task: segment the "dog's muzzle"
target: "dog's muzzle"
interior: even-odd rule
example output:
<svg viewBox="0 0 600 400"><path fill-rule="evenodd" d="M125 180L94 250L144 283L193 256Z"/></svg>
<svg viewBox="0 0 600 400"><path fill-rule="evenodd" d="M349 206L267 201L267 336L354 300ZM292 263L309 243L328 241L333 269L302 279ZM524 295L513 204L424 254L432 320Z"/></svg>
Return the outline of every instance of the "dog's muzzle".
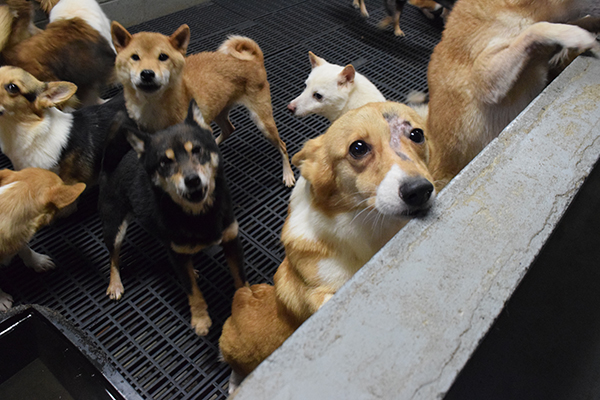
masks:
<svg viewBox="0 0 600 400"><path fill-rule="evenodd" d="M205 199L206 191L206 187L202 183L201 178L197 175L189 175L184 178L184 183L187 190L184 196L188 201L193 202L200 202Z"/></svg>
<svg viewBox="0 0 600 400"><path fill-rule="evenodd" d="M150 70L143 70L140 74L140 82L136 85L139 89L145 92L150 93L154 92L160 89L161 85L156 82L156 75L154 71Z"/></svg>

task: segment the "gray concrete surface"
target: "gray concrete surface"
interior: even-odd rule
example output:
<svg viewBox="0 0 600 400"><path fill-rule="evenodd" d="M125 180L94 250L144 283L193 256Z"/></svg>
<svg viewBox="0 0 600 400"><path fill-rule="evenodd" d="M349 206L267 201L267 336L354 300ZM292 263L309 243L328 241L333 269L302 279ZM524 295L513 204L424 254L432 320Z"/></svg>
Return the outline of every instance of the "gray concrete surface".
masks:
<svg viewBox="0 0 600 400"><path fill-rule="evenodd" d="M442 192L433 211L426 219L411 222L318 312L311 318L243 383L236 399L434 399L443 397L494 321L540 251L600 155L600 60L580 57L556 80Z"/></svg>

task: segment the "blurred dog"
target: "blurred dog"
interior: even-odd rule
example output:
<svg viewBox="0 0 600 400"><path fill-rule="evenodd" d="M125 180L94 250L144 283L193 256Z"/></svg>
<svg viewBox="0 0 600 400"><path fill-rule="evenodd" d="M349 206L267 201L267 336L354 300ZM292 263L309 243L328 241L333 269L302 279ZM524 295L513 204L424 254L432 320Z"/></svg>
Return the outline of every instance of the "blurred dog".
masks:
<svg viewBox="0 0 600 400"><path fill-rule="evenodd" d="M284 184L293 186L295 179L290 164L285 144L280 138L273 117L269 85L265 71L263 54L257 43L247 37L231 36L214 52L203 52L185 57L190 38L190 31L188 25L182 25L169 37L158 33L142 32L132 35L117 22L112 22L112 38L118 53L116 64L118 77L123 85L129 115L145 130L153 132L183 121L190 100L194 99L198 106L195 116L196 120L204 129L211 130L210 123L214 120L221 129L221 134L216 140L219 145L235 130L228 117L231 107L241 104L249 110L251 118L264 135L278 150L282 159Z"/></svg>
<svg viewBox="0 0 600 400"><path fill-rule="evenodd" d="M397 36L406 36L400 27L400 18L405 5L407 3L412 5L418 7L425 16L430 19L434 19L440 17L444 22L446 20L456 1L457 0L384 0L384 5L388 16L386 17L378 24L379 28L384 29L390 25L393 25L394 33Z"/></svg>
<svg viewBox="0 0 600 400"><path fill-rule="evenodd" d="M49 171L35 168L28 168L17 172L8 169L0 170L0 224L0 264L6 264L14 255L18 253L26 265L38 272L54 268L54 264L50 257L37 253L26 245L38 230L49 223L57 212L74 202L85 188L85 184L79 183L71 186L65 185L57 175ZM0 311L8 309L12 304L12 297L0 290Z"/></svg>
<svg viewBox="0 0 600 400"><path fill-rule="evenodd" d="M450 180L515 118L545 87L550 69L570 51L581 52L600 47L594 35L577 26L561 23L575 20L581 16L590 0L527 0L499 1L474 0L457 2L450 16L441 40L434 50L428 70L429 96L430 94L428 126L430 136L445 156L435 158L430 167L441 187ZM600 30L598 19L591 19L588 28L596 31Z"/></svg>
<svg viewBox="0 0 600 400"><path fill-rule="evenodd" d="M325 134L307 142L301 151L293 157L293 162L301 171L301 176L291 195L287 218L281 234L286 254L274 277L274 287L264 284L238 289L234 297L231 317L225 322L219 344L224 359L233 369L230 390L276 349L301 324L322 306L402 227L412 218L424 215L431 206L436 195L431 174L428 170L429 149L424 132L424 121L414 110L403 104L387 102L369 104L348 112L335 121Z"/></svg>

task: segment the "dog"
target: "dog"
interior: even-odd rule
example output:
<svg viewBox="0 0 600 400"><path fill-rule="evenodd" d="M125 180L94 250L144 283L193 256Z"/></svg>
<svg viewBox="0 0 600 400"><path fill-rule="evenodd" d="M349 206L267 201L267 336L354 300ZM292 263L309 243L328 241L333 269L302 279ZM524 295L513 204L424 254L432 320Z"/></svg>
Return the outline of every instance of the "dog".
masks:
<svg viewBox="0 0 600 400"><path fill-rule="evenodd" d="M231 317L225 322L219 342L222 357L233 368L230 390L276 349L301 324L321 307L410 219L425 214L437 195L427 165L430 161L429 146L424 133L425 122L413 109L401 103L372 103L348 112L335 121L323 135L308 141L292 160L302 173L292 192L287 217L282 230L282 239L286 254L274 277L274 287L264 284L238 289L234 297Z"/></svg>
<svg viewBox="0 0 600 400"><path fill-rule="evenodd" d="M191 312L191 325L197 334L203 336L207 334L212 323L207 310L207 305L197 285L191 257L206 247L221 244L237 289L246 283L243 261L243 253L228 187L224 175L222 157L210 131L200 127L194 120L194 102L192 101L185 121L152 134L142 132L122 122L126 118L124 112L117 117L116 126L113 130L119 132L125 130L127 139L133 148L123 156L118 151L124 147L118 145L114 150L110 147L119 142L118 137L108 142L100 176L99 212L103 228L104 240L110 254L110 282L106 294L113 300L119 300L124 292L119 270L119 252L129 222L134 219L148 231L154 233L167 249L170 261L188 296Z"/></svg>
<svg viewBox="0 0 600 400"><path fill-rule="evenodd" d="M29 1L17 0L4 0L0 6L0 53L7 47L11 47L20 42L36 34L42 31L35 26L33 19L33 9Z"/></svg>
<svg viewBox="0 0 600 400"><path fill-rule="evenodd" d="M0 170L0 224L0 264L7 264L14 255L18 253L26 265L39 273L55 267L51 258L33 251L27 244L38 230L49 223L57 212L63 209L75 201L85 188L85 184L66 185L56 174L46 170L34 168L28 168L21 171L14 171L7 169ZM12 297L0 289L0 311L4 311L10 308L12 304Z"/></svg>
<svg viewBox="0 0 600 400"><path fill-rule="evenodd" d="M386 102L385 98L375 85L362 75L356 72L351 64L344 67L330 63L309 51L309 59L312 69L305 83L306 87L302 93L289 103L287 107L294 116L303 117L311 114L315 114L323 116L332 122L349 110L360 107L370 102Z"/></svg>
<svg viewBox="0 0 600 400"><path fill-rule="evenodd" d="M69 82L41 82L27 72L17 67L0 67L0 149L11 161L15 169L19 170L30 167L47 169L56 173L68 184L82 182L92 187L97 181L107 135L113 119L119 110L125 111L125 101L122 95L117 96L103 104L85 107L72 113L64 112L56 108L69 100L76 93L76 86Z"/></svg>
<svg viewBox="0 0 600 400"><path fill-rule="evenodd" d="M46 29L23 40L15 43L11 36L20 36L23 29L22 25L13 24L12 27L20 31L11 31L10 37L0 40L7 43L1 52L1 59L2 65L18 66L42 81L66 81L74 83L77 87L77 98L82 105L89 105L101 103L100 94L104 87L115 82L114 66L115 54L109 42L95 29L84 20L78 17L66 19L59 19L48 24ZM10 10L17 13L16 20L31 19L33 15L33 3L27 0L11 0L11 3L20 3L19 7ZM77 103L71 102L69 106L74 107Z"/></svg>
<svg viewBox="0 0 600 400"><path fill-rule="evenodd" d="M433 20L437 18L441 18L445 22L456 1L457 0L384 0L384 6L388 15L388 16L379 22L378 26L380 29L384 29L393 24L394 35L401 37L406 36L400 27L400 18L404 7L407 3L419 8L422 13L428 18Z"/></svg>
<svg viewBox="0 0 600 400"><path fill-rule="evenodd" d="M291 168L285 144L280 138L273 118L269 85L264 67L263 54L259 46L251 39L239 36L231 36L214 52L203 52L185 57L190 38L190 31L188 25L182 25L169 37L158 33L142 32L132 35L118 23L113 21L112 26L113 42L117 51L116 68L118 78L123 85L129 115L144 130L153 132L183 121L189 100L194 99L198 106L195 117L197 121L204 129L211 130L210 123L214 120L221 129L221 134L216 140L218 145L235 130L228 118L229 111L235 104L242 104L249 110L251 118L264 135L278 150L282 158L283 170L283 180L286 186L293 186L295 178Z"/></svg>
<svg viewBox="0 0 600 400"><path fill-rule="evenodd" d="M430 167L441 187L447 183L516 117L545 87L551 66L560 60L567 50L573 50L579 53L600 47L594 35L579 27L564 23L577 19L585 12L584 7L592 4L587 0L531 0L497 1L474 0L457 2L449 18L441 41L435 48L428 68L429 102L428 128L431 139L445 155L435 159ZM600 24L596 17L596 24L589 25L590 30L600 31Z"/></svg>

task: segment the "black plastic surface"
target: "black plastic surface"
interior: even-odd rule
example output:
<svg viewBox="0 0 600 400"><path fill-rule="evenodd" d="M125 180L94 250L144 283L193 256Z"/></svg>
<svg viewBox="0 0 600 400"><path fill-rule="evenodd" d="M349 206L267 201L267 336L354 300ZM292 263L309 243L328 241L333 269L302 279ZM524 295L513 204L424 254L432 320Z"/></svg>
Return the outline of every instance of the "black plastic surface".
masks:
<svg viewBox="0 0 600 400"><path fill-rule="evenodd" d="M40 275L28 269L17 259L0 271L0 288L14 296L15 304L37 303L56 310L94 338L97 345L107 353L113 365L144 399L222 399L226 397L230 369L218 360L218 340L222 325L229 314L234 287L220 248L213 248L195 257L195 265L199 273L199 285L208 303L213 325L207 338L197 337L189 326L190 315L186 297L171 271L165 252L155 240L134 224L129 227L121 254L124 297L120 302L113 302L105 295L109 274L109 260L96 210L97 188L81 198L78 213L41 231L31 243L35 250L52 256L58 268ZM382 31L375 26L384 15L382 1L366 0L371 18L365 20L352 6L352 0L216 0L132 27L131 31L151 30L171 34L183 23L190 25L192 37L188 52L215 50L229 34L246 35L256 40L265 53L265 63L271 88L275 121L291 156L299 150L305 141L324 132L329 123L316 115L297 120L289 114L286 105L302 92L310 67L307 54L309 50L333 63L342 64L355 63L358 71L372 80L390 100L403 101L410 90L426 90L426 72L430 54L441 36L441 30L411 6L406 6L400 23L407 37L397 39L390 30ZM247 276L251 283L270 281L284 254L279 239L291 190L283 186L280 155L264 138L241 107L231 112L231 121L237 129L221 147L226 163L226 172L232 193L246 257ZM0 168L9 166L7 158L0 154Z"/></svg>

